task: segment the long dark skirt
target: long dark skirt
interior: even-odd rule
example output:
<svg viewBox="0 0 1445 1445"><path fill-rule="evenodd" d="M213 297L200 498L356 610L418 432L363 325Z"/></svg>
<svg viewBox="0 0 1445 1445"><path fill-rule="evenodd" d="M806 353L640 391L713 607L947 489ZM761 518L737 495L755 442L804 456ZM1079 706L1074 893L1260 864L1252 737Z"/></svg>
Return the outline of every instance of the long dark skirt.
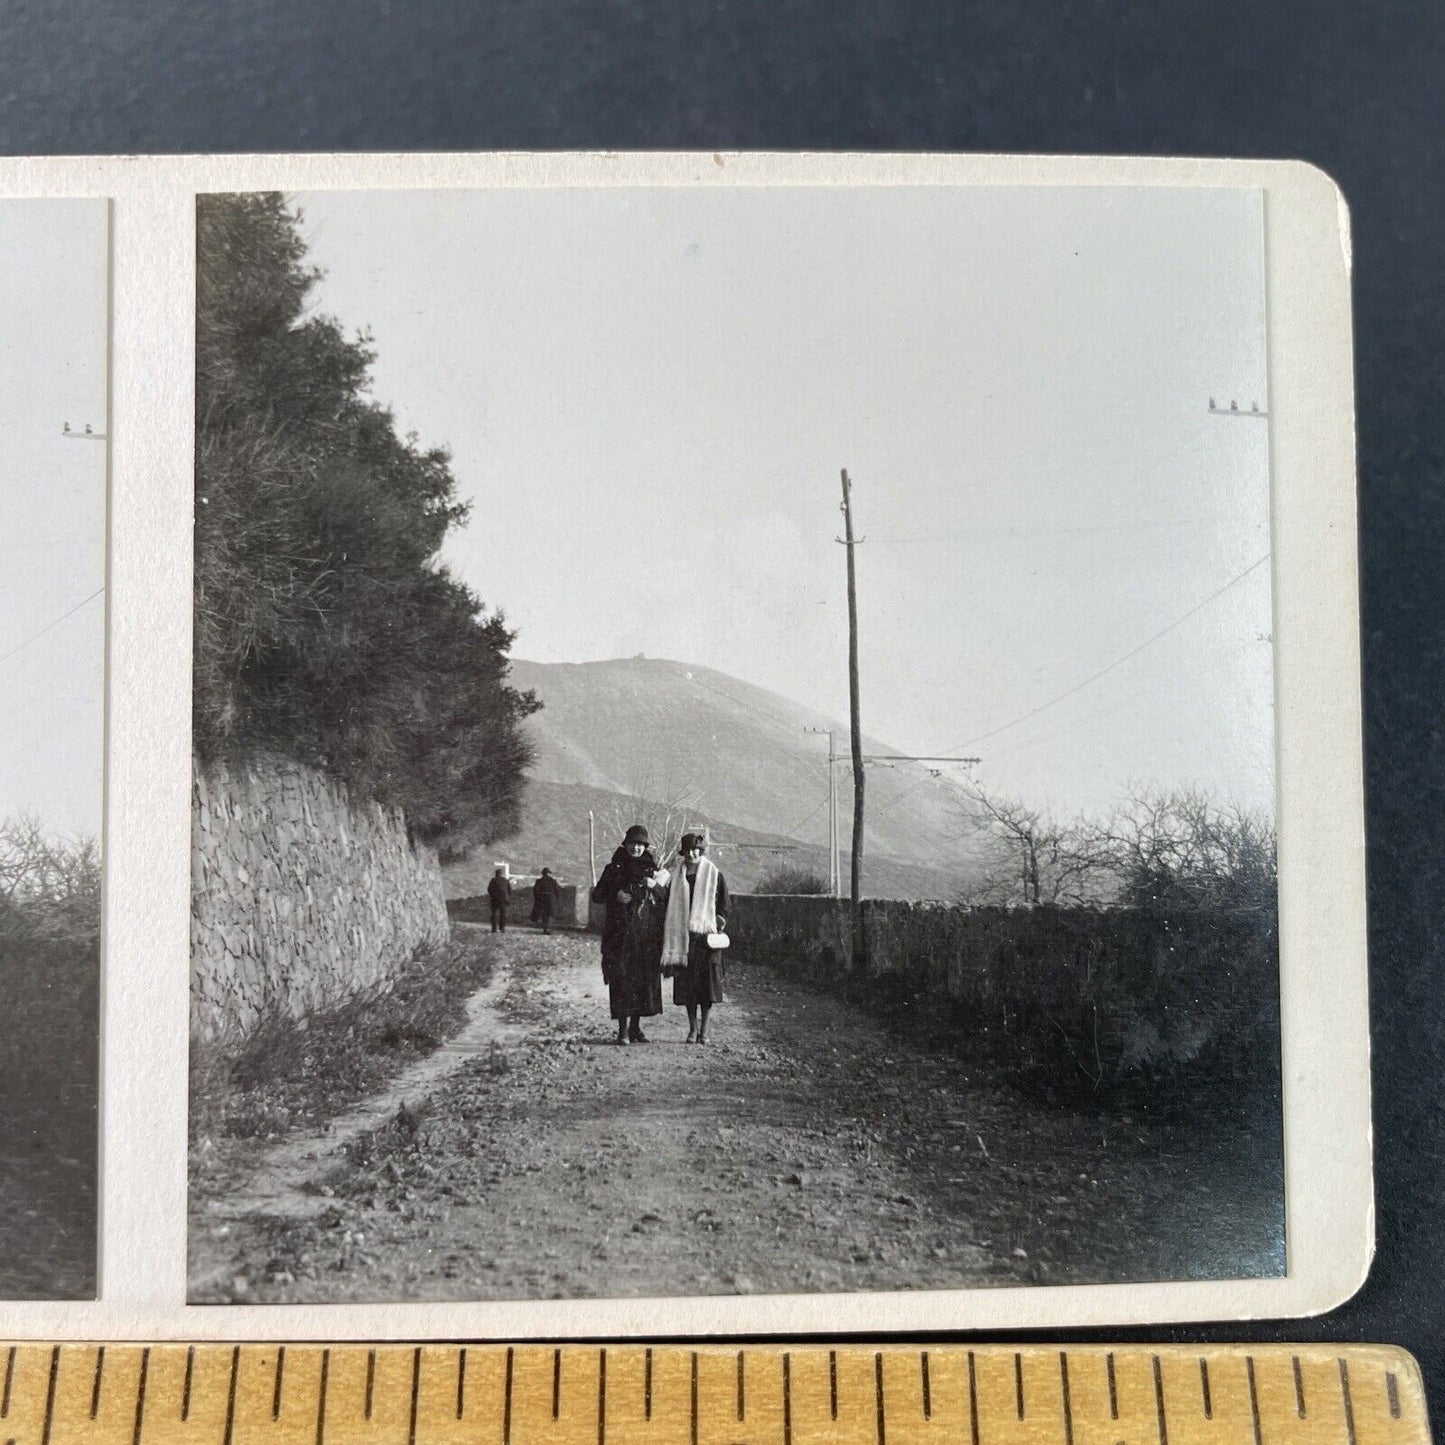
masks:
<svg viewBox="0 0 1445 1445"><path fill-rule="evenodd" d="M662 1013L661 972L647 972L613 965L607 972L611 1018L617 1020L634 1017L650 1017Z"/></svg>
<svg viewBox="0 0 1445 1445"><path fill-rule="evenodd" d="M633 911L623 937L614 941L604 940L603 971L609 990L610 1014L613 1019L656 1016L662 1012L660 919L656 907L647 906Z"/></svg>
<svg viewBox="0 0 1445 1445"><path fill-rule="evenodd" d="M679 1006L711 1006L724 1001L724 951L708 949L705 939L699 935L691 935L689 941L689 955L687 965L675 973L673 979L673 1004Z"/></svg>

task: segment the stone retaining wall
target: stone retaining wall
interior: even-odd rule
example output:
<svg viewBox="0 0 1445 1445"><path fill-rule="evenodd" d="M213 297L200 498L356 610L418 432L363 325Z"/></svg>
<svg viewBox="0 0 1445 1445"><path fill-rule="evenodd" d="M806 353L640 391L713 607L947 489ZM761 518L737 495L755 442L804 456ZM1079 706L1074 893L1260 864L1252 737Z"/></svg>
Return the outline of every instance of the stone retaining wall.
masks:
<svg viewBox="0 0 1445 1445"><path fill-rule="evenodd" d="M196 764L193 780L192 960L191 1029L193 1041L242 1038L268 1013L297 1017L336 1006L365 990L384 990L397 969L422 949L446 942L450 929L434 850L410 843L402 813L353 798L345 787L313 769L289 761L265 759L244 765Z"/></svg>

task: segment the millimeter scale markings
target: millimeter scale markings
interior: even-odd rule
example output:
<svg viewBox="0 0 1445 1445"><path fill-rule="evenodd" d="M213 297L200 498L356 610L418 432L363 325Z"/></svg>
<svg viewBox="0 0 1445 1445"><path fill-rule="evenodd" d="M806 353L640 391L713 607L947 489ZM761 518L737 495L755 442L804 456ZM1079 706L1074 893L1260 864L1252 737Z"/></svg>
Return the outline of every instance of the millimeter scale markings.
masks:
<svg viewBox="0 0 1445 1445"><path fill-rule="evenodd" d="M385 1345L41 1344L0 1345L0 1445L496 1445L812 1445L1266 1445L1428 1445L1430 1438L1419 1371L1407 1353L1381 1346L1104 1347L900 1346Z"/></svg>

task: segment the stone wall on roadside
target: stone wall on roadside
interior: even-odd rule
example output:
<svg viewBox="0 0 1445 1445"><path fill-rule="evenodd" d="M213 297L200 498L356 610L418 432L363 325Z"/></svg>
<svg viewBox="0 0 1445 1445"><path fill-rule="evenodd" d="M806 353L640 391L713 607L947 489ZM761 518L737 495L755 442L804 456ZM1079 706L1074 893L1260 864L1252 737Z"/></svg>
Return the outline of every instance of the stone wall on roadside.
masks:
<svg viewBox="0 0 1445 1445"><path fill-rule="evenodd" d="M355 798L344 786L316 770L284 759L262 759L243 764L196 763L193 779L191 1034L203 1043L245 1037L268 1014L298 1018L342 1004L366 991L384 991L397 971L423 949L446 942L450 928L435 851L410 841L401 811Z"/></svg>
<svg viewBox="0 0 1445 1445"><path fill-rule="evenodd" d="M1200 910L1167 914L1120 908L973 908L952 904L867 900L861 906L862 951L856 960L849 903L826 897L737 895L730 910L731 960L765 965L893 1015L912 1015L927 1027L944 1027L975 1059L1003 1064L1016 1077L1030 1076L1094 1090L1129 1076L1162 1080L1195 1070L1278 1082L1279 976L1276 919L1271 912Z"/></svg>

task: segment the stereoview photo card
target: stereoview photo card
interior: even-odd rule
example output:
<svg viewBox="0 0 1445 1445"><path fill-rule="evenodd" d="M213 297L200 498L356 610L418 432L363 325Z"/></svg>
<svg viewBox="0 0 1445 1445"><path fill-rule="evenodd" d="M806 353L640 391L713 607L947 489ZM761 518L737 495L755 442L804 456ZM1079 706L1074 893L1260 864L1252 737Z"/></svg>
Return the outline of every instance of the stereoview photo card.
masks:
<svg viewBox="0 0 1445 1445"><path fill-rule="evenodd" d="M703 155L271 157L0 160L0 406L7 528L0 544L0 953L9 987L0 1181L0 1311L13 1338L523 1339L1089 1325L1317 1312L1351 1293L1369 1261L1371 1229L1347 216L1328 178L1285 163Z"/></svg>

